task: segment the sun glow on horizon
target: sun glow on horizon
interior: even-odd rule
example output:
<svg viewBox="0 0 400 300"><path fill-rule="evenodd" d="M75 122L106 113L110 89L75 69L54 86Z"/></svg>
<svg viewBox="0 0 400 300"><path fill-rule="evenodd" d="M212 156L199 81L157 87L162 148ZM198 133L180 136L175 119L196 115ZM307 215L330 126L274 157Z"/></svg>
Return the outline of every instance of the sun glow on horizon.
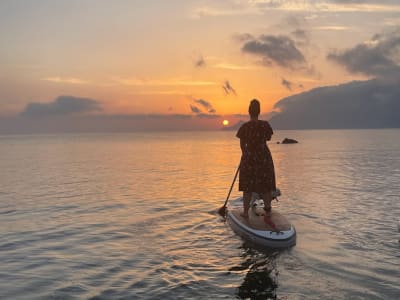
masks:
<svg viewBox="0 0 400 300"><path fill-rule="evenodd" d="M229 121L225 119L225 121L224 119L222 123L224 126L228 126L229 125Z"/></svg>

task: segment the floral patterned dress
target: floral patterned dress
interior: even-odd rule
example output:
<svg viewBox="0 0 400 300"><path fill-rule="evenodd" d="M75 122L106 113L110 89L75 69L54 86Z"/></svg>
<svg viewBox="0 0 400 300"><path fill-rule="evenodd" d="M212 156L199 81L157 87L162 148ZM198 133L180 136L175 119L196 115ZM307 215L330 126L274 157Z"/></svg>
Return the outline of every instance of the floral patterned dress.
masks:
<svg viewBox="0 0 400 300"><path fill-rule="evenodd" d="M257 120L258 121L252 120L242 125L237 132L237 136L241 141L242 153L239 177L239 191L263 193L273 191L276 189L274 165L270 151L266 143L271 138L273 131L270 125L267 121Z"/></svg>

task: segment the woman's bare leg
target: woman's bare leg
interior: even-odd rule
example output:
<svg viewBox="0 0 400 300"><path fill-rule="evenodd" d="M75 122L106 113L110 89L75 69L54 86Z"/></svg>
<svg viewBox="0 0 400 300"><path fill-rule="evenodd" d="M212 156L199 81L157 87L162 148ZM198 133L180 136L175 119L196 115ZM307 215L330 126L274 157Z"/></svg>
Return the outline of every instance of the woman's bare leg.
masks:
<svg viewBox="0 0 400 300"><path fill-rule="evenodd" d="M243 213L241 215L246 218L248 218L248 213L250 205L251 197L252 197L252 193L250 192L243 192Z"/></svg>
<svg viewBox="0 0 400 300"><path fill-rule="evenodd" d="M271 203L273 199L272 200L272 195L270 191L266 192L261 195L264 203L264 206L267 216L270 216L271 212Z"/></svg>

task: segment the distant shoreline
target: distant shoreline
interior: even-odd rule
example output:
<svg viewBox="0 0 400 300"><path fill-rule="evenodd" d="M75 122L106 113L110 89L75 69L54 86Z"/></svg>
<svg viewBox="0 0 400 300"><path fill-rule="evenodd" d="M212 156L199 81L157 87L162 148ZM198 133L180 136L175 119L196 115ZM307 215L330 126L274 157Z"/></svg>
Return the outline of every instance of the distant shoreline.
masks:
<svg viewBox="0 0 400 300"><path fill-rule="evenodd" d="M180 130L141 130L119 131L75 131L53 132L26 132L4 133L0 133L0 137L19 136L31 136L38 135L36 136L69 135L96 135L113 134L117 135L134 134L136 133L141 134L173 133L202 132L235 132L235 129L223 129L225 130L217 129L182 129ZM312 128L290 129L286 128L284 129L274 128L274 131L339 131L361 131L366 130L370 131L393 130L399 130L400 128Z"/></svg>

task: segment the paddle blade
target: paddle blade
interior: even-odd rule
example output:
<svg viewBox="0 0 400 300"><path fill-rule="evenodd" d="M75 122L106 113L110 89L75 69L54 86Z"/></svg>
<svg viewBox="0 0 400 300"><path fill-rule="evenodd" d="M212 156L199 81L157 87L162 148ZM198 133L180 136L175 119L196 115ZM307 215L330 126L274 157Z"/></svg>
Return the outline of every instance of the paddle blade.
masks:
<svg viewBox="0 0 400 300"><path fill-rule="evenodd" d="M218 214L222 216L223 217L225 217L226 213L226 206L225 205L218 210Z"/></svg>

